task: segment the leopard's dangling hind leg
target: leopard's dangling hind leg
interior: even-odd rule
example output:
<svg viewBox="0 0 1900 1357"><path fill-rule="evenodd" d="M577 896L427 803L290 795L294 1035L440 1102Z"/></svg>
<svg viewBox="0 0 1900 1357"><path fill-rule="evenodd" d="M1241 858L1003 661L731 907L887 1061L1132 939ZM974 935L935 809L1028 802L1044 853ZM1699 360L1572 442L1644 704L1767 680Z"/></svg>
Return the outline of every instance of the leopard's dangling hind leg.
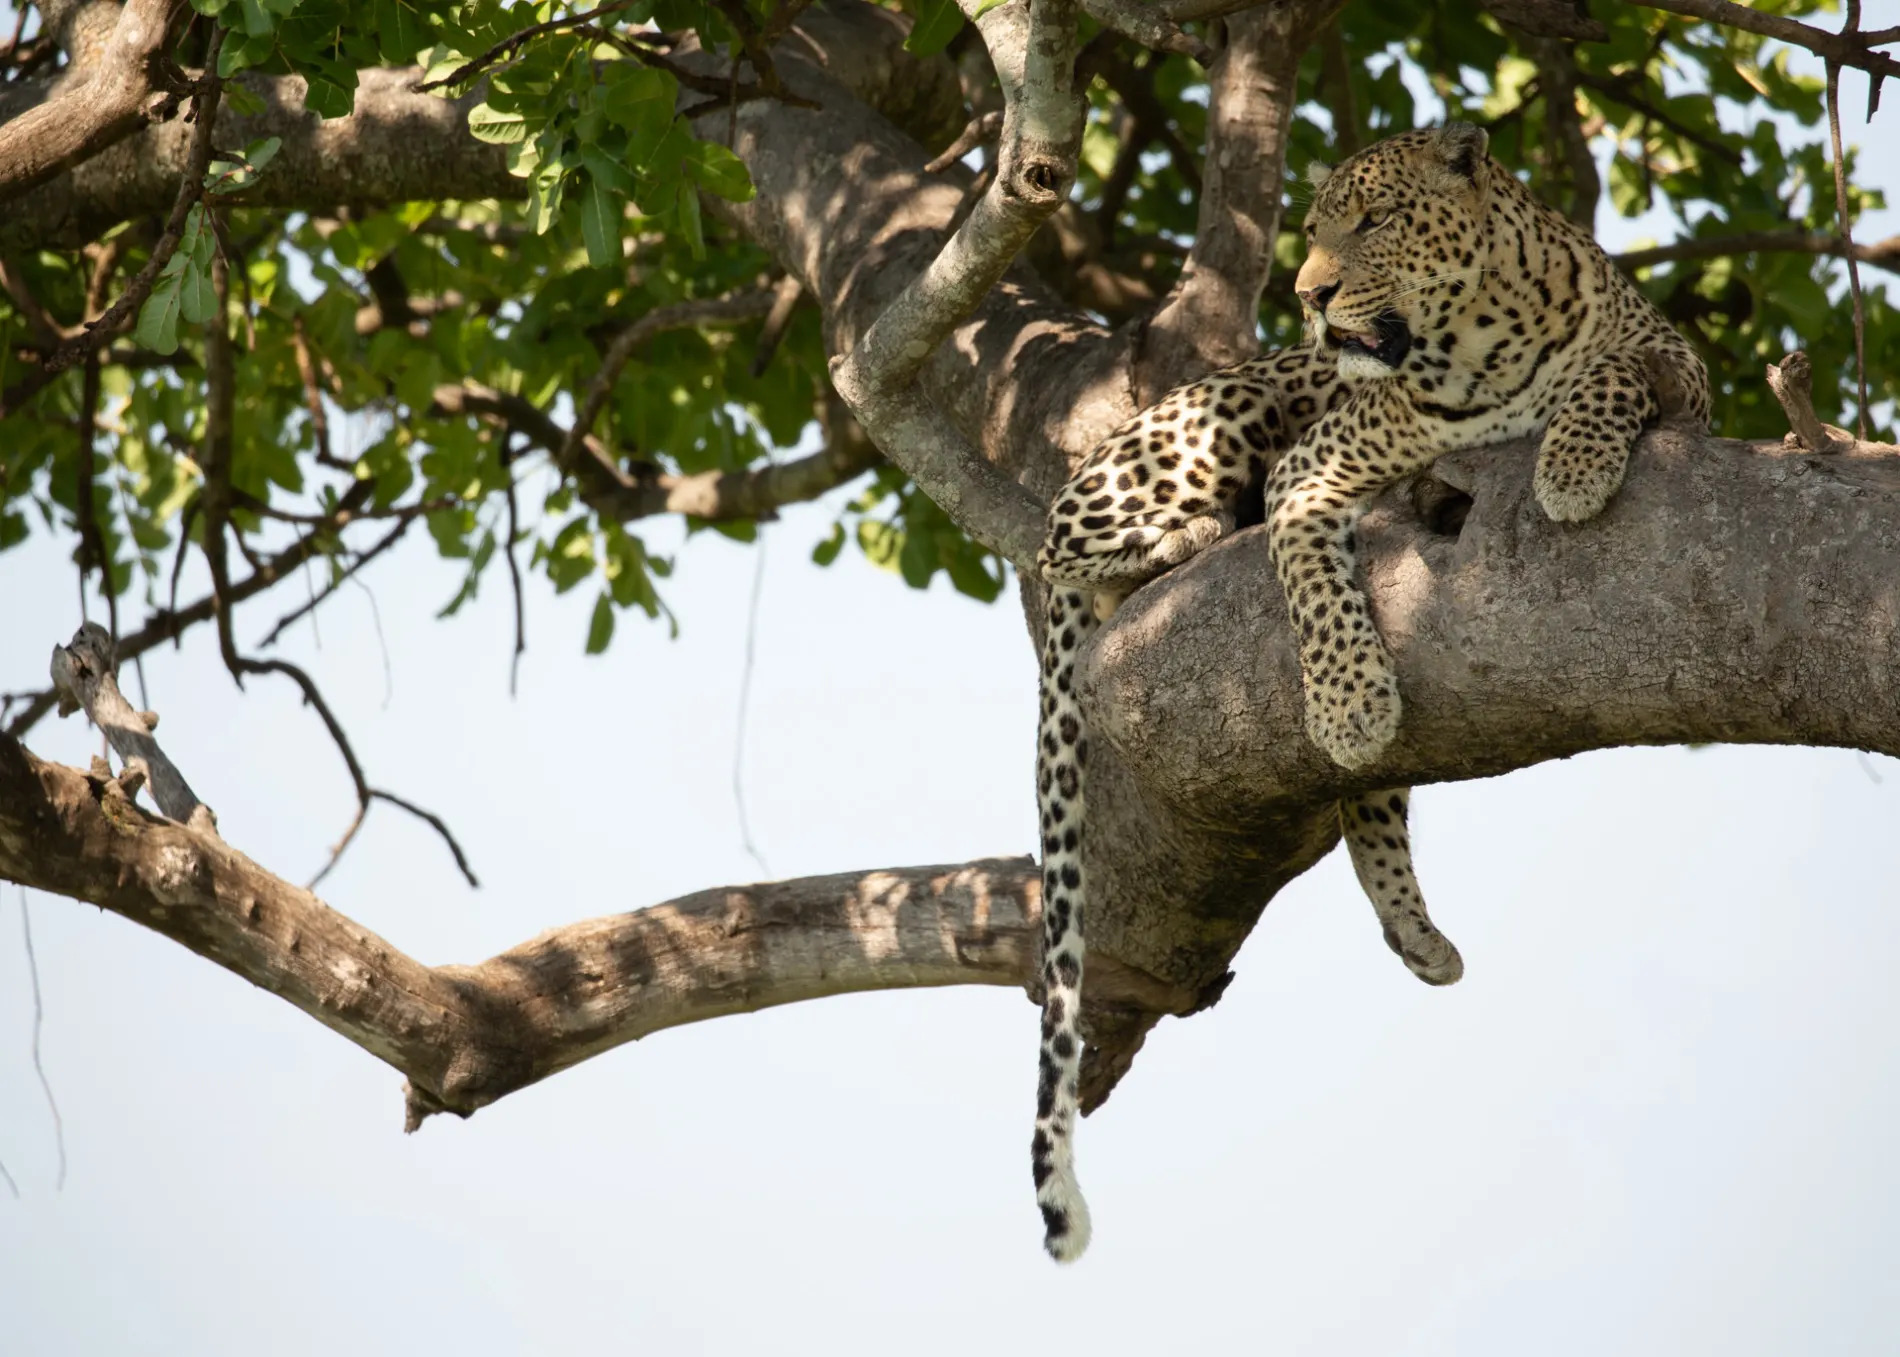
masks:
<svg viewBox="0 0 1900 1357"><path fill-rule="evenodd" d="M1338 805L1340 825L1357 878L1375 908L1388 946L1418 978L1432 985L1452 985L1463 975L1463 963L1457 948L1431 922L1415 874L1408 832L1409 789L1388 789L1342 799Z"/></svg>
<svg viewBox="0 0 1900 1357"><path fill-rule="evenodd" d="M1091 1231L1089 1212L1074 1175L1073 1150L1082 1045L1079 1022L1084 956L1082 864L1083 774L1089 751L1075 692L1076 657L1085 639L1100 625L1089 593L1057 586L1051 590L1041 668L1043 689L1037 760L1037 776L1042 842L1043 1004L1036 1127L1032 1143L1032 1163L1038 1201L1045 1224L1045 1249L1059 1262L1074 1262L1087 1249Z"/></svg>

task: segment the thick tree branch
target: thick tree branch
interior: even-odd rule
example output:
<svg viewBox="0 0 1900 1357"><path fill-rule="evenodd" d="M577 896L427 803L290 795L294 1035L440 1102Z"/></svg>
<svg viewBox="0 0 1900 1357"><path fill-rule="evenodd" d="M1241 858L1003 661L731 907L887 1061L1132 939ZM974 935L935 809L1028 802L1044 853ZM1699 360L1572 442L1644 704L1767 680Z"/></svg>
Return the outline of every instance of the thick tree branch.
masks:
<svg viewBox="0 0 1900 1357"><path fill-rule="evenodd" d="M426 967L214 837L145 813L111 783L38 759L9 737L0 736L0 878L98 905L152 929L281 997L408 1076L410 1124L443 1109L464 1115L599 1053L668 1027L830 995L879 989L968 984L1030 987L1039 901L1037 869L1028 858L858 873L705 891L647 909L557 928L479 965ZM1195 997L1103 960L1090 980L1106 999L1159 1013L1187 1011Z"/></svg>
<svg viewBox="0 0 1900 1357"><path fill-rule="evenodd" d="M70 71L55 82L47 100L0 125L0 203L7 203L144 127L151 99L176 82L164 68L176 24L190 10L183 0L127 0L104 50L86 61L76 60Z"/></svg>
<svg viewBox="0 0 1900 1357"><path fill-rule="evenodd" d="M1601 187L1600 175L1576 105L1579 74L1572 52L1572 43L1562 38L1528 33L1521 41L1539 73L1539 85L1545 107L1549 141L1562 160L1569 189L1569 200L1563 210L1572 220L1593 231Z"/></svg>
<svg viewBox="0 0 1900 1357"><path fill-rule="evenodd" d="M215 122L215 144L236 147L269 135L282 138L282 149L255 186L231 197L239 203L331 214L343 208L370 209L401 201L496 199L513 202L526 196L525 182L508 174L505 148L477 141L467 130L466 112L484 96L480 86L455 101L414 92L415 68L388 68L361 71L353 114L324 122L305 110L303 79L246 74L231 81L263 99L266 111L249 117L222 108ZM11 202L0 222L0 252L79 247L124 219L165 213L188 162L191 129L175 120L122 141L63 176Z"/></svg>
<svg viewBox="0 0 1900 1357"><path fill-rule="evenodd" d="M833 360L833 384L881 449L967 532L1021 566L1033 560L1042 530L1042 506L1000 475L936 409L915 382L934 350L976 310L1038 228L1065 200L1074 178L1080 143L1082 105L1074 74L1075 24L1072 0L1012 0L977 20L1007 97L997 173L993 183L927 268L910 282L848 352Z"/></svg>
<svg viewBox="0 0 1900 1357"><path fill-rule="evenodd" d="M1257 316L1283 208L1285 156L1301 54L1343 6L1343 0L1295 0L1234 15L1224 22L1225 40L1209 70L1210 100L1208 139L1195 240L1180 281L1148 326L1134 378L1138 404L1149 404L1181 381L1252 356L1258 349Z"/></svg>
<svg viewBox="0 0 1900 1357"><path fill-rule="evenodd" d="M1214 51L1201 39L1183 30L1161 10L1143 0L1077 0L1081 8L1103 26L1153 50L1190 56L1205 67L1214 59Z"/></svg>

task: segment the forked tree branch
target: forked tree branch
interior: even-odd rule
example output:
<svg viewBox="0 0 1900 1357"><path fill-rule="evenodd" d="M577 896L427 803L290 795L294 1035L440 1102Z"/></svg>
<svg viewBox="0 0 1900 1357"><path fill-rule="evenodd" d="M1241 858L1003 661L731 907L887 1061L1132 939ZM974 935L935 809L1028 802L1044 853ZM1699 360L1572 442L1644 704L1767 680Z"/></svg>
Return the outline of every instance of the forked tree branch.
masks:
<svg viewBox="0 0 1900 1357"><path fill-rule="evenodd" d="M1033 974L1039 890L1036 866L1026 858L864 872L704 891L646 909L559 927L478 965L425 966L213 836L152 815L128 800L120 784L40 760L11 738L0 735L0 878L97 905L152 929L282 998L408 1076L408 1128L438 1110L465 1115L594 1055L668 1027L835 994L906 987L976 984L1027 987ZM1103 960L1090 979L1106 998L1160 1012L1186 1012L1195 998Z"/></svg>
<svg viewBox="0 0 1900 1357"><path fill-rule="evenodd" d="M1075 75L1075 11L1072 0L1011 0L976 20L1004 89L1006 103L997 173L989 188L929 265L902 290L852 348L832 361L833 384L874 440L966 532L1022 567L1032 562L1042 534L1043 507L1002 475L933 406L916 381L935 349L965 321L998 282L1040 225L1061 206L1075 177L1082 122L1082 102Z"/></svg>
<svg viewBox="0 0 1900 1357"><path fill-rule="evenodd" d="M1196 237L1181 279L1148 326L1134 377L1138 404L1149 404L1183 379L1251 357L1258 349L1258 307L1270 269L1285 197L1284 168L1300 58L1317 34L1343 8L1343 0L1293 0L1289 3L1243 11L1224 20L1225 39L1209 69L1210 107Z"/></svg>
<svg viewBox="0 0 1900 1357"><path fill-rule="evenodd" d="M1759 34L1807 49L1826 59L1871 73L1870 100L1877 99L1880 79L1900 75L1900 62L1873 49L1881 34L1839 34L1729 0L1633 0L1645 7Z"/></svg>
<svg viewBox="0 0 1900 1357"><path fill-rule="evenodd" d="M103 50L89 61L78 61L57 83L48 99L0 126L0 203L7 203L146 126L151 100L174 84L164 67L178 21L191 10L184 0L128 0Z"/></svg>

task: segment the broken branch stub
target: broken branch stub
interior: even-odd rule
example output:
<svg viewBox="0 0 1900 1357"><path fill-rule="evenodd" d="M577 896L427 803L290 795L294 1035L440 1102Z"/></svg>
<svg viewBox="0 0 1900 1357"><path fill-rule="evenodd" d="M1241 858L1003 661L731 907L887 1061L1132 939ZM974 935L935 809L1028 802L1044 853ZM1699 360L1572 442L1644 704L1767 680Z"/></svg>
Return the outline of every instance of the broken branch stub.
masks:
<svg viewBox="0 0 1900 1357"><path fill-rule="evenodd" d="M135 794L140 781L149 781L153 797L161 813L195 831L216 836L215 814L197 796L152 735L157 723L156 713L136 711L116 683L114 645L110 634L96 623L87 622L80 627L68 645L54 647L49 670L62 717L82 709L119 756L125 772L120 781L128 796Z"/></svg>

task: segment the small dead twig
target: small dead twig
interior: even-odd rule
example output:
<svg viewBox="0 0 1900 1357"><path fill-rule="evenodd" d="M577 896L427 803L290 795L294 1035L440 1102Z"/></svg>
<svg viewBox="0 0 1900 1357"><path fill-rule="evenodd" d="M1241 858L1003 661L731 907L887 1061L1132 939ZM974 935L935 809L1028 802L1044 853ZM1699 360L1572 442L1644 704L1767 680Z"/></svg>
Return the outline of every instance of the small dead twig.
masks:
<svg viewBox="0 0 1900 1357"><path fill-rule="evenodd" d="M1826 100L1832 149L1832 160L1839 231L1848 270L1853 314L1858 392L1856 432L1863 442L1866 438L1866 419L1868 398L1864 309L1857 261L1854 255L1839 112L1839 62L1830 58L1826 63ZM1848 0L1844 35L1855 34L1859 28L1860 0ZM1869 78L1874 93L1870 100L1870 119L1872 98L1876 98L1880 76L1870 73Z"/></svg>
<svg viewBox="0 0 1900 1357"><path fill-rule="evenodd" d="M510 449L509 454L504 460L504 469L510 471L506 494L508 540L504 552L508 569L512 592L515 634L510 666L510 698L517 695L519 662L526 649L525 632L525 611L522 581L516 550L520 537L518 500L516 483L511 470L513 457Z"/></svg>
<svg viewBox="0 0 1900 1357"><path fill-rule="evenodd" d="M258 644L260 649L271 647L283 632L327 602L342 585L356 576L374 560L395 545L406 533L416 520L416 516L403 517L388 533L369 548L361 553L327 585L306 602L281 617L266 636Z"/></svg>
<svg viewBox="0 0 1900 1357"><path fill-rule="evenodd" d="M802 283L795 275L788 273L774 286L774 298L761 329L756 350L749 369L750 375L756 379L763 375L776 351L803 292Z"/></svg>
<svg viewBox="0 0 1900 1357"><path fill-rule="evenodd" d="M1837 440L1814 412L1811 391L1812 365L1806 353L1798 351L1784 357L1779 365L1769 364L1765 370L1768 383L1791 424L1790 439L1816 453L1824 454L1840 451L1847 436Z"/></svg>
<svg viewBox="0 0 1900 1357"><path fill-rule="evenodd" d="M972 119L945 150L928 162L925 167L925 173L942 173L976 148L996 138L1002 126L1003 114L1001 110L993 110Z"/></svg>
<svg viewBox="0 0 1900 1357"><path fill-rule="evenodd" d="M334 470L353 471L352 467L333 456L328 420L317 370L309 344L303 315L300 311L293 319L292 338L293 351L303 388L314 439L316 461Z"/></svg>
<svg viewBox="0 0 1900 1357"><path fill-rule="evenodd" d="M33 1003L33 1020L31 1042L31 1060L53 1120L57 1157L56 1191L62 1191L67 1175L67 1154L62 1115L42 1058L41 1042L44 1014L39 972L31 928L29 907L25 887L19 888L24 951L27 962Z"/></svg>
<svg viewBox="0 0 1900 1357"><path fill-rule="evenodd" d="M316 711L344 761L358 798L358 810L334 848L326 864L307 884L313 890L335 866L360 829L373 801L380 800L394 804L430 824L444 840L458 867L472 888L480 886L460 845L440 817L395 794L369 785L353 748L341 724L309 674L297 665L277 659L261 660L239 656L238 663L243 672L255 674L275 673L290 679L301 691L304 701Z"/></svg>
<svg viewBox="0 0 1900 1357"><path fill-rule="evenodd" d="M589 447L589 437L619 377L635 350L653 336L666 330L688 328L703 324L735 324L767 314L776 301L772 290L760 289L731 294L725 297L682 302L646 313L623 330L609 347L581 405L577 417L560 446L555 459L560 470L570 472L583 449ZM608 460L607 468L616 480L626 481L623 473Z"/></svg>

